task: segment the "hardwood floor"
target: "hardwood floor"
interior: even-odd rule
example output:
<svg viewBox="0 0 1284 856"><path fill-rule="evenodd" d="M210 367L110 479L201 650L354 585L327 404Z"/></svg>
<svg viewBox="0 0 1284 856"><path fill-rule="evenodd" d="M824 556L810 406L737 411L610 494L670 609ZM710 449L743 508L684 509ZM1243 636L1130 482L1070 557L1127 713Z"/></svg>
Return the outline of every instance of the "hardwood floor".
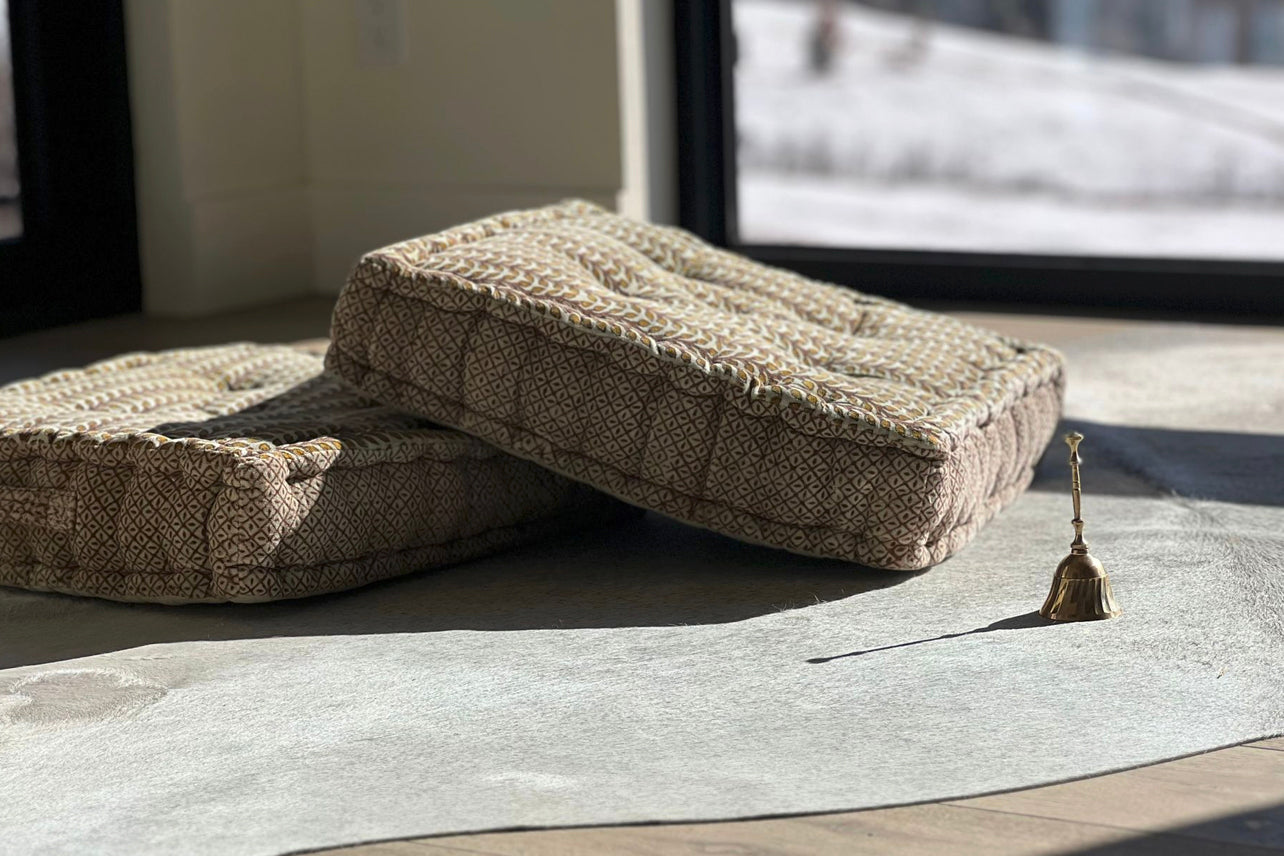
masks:
<svg viewBox="0 0 1284 856"><path fill-rule="evenodd" d="M958 801L857 812L750 821L492 833L379 843L324 851L327 856L459 856L466 853L499 856L858 856L901 853L905 856L1026 856L1060 854L1186 856L1251 856L1284 851L1284 739L1276 739L1104 776L1035 789Z"/></svg>
<svg viewBox="0 0 1284 856"><path fill-rule="evenodd" d="M906 854L910 856L1013 856L1029 854L1154 854L1158 856L1245 856L1284 851L1284 737L1138 769L1059 785L957 801L857 812L750 821L490 833L370 844L324 851L331 856L453 856L472 853L499 856L642 856L712 854L727 856L825 856L841 854ZM131 315L0 340L0 383L129 351L214 343L234 340L287 341L326 334L331 301L319 298L206 319L158 321ZM966 313L968 319L1011 335L1059 344L1145 324L1131 321Z"/></svg>

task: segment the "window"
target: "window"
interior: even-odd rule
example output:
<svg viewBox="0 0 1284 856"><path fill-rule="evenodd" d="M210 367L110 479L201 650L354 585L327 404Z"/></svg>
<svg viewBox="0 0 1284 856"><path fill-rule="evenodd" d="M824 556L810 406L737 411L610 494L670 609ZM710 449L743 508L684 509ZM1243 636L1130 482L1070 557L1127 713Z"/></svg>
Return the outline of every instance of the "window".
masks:
<svg viewBox="0 0 1284 856"><path fill-rule="evenodd" d="M714 240L767 261L897 296L1284 313L1284 0L680 0L678 37L683 223Z"/></svg>

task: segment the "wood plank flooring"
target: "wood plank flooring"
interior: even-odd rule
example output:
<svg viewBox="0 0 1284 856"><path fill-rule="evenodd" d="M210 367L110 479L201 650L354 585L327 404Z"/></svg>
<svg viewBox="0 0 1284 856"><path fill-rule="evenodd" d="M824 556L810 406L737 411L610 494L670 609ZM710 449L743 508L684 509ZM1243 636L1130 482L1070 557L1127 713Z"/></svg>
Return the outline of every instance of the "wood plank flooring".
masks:
<svg viewBox="0 0 1284 856"><path fill-rule="evenodd" d="M913 856L1051 856L1055 854L1091 854L1095 856L1253 856L1284 851L1284 739L1279 738L1123 772L1035 789L950 802L856 812L751 821L491 833L381 843L324 851L327 856L453 856L472 853L494 856L794 856L860 856L882 854Z"/></svg>

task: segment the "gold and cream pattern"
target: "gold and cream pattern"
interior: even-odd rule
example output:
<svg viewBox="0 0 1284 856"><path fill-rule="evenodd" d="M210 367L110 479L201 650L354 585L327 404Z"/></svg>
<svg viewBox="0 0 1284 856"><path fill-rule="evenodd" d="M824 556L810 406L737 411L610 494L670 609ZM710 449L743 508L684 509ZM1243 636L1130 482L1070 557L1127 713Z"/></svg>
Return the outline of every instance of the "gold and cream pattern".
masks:
<svg viewBox="0 0 1284 856"><path fill-rule="evenodd" d="M303 346L233 345L130 355L0 388L0 584L131 601L264 601L333 591L476 556L619 513L620 505L606 497L462 434L368 401L322 370L322 343Z"/></svg>
<svg viewBox="0 0 1284 856"><path fill-rule="evenodd" d="M893 569L916 569L938 562L962 546L995 512L1024 489L1058 419L1062 394L1062 360L1053 350L1004 338L965 323L769 267L709 246L682 230L636 223L585 202L573 201L542 209L508 213L369 253L354 270L336 308L327 365L377 400L463 430L633 503L746 540Z"/></svg>

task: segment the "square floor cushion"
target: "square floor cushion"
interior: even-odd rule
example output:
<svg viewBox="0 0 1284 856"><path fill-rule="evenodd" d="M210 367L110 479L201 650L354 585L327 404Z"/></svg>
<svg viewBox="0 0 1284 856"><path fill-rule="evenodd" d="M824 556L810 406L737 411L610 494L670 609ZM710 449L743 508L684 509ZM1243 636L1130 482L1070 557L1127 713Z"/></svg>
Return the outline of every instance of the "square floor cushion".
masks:
<svg viewBox="0 0 1284 856"><path fill-rule="evenodd" d="M465 435L371 402L322 372L323 344L297 347L247 344L134 354L0 388L0 584L131 601L259 601L329 592L480 555L541 536L616 515L623 508L612 499Z"/></svg>
<svg viewBox="0 0 1284 856"><path fill-rule="evenodd" d="M918 569L940 561L970 541L983 524L1024 489L1058 419L1063 391L1063 361L1054 350L1004 337L950 318L765 266L707 245L684 231L634 222L585 202L573 201L546 208L505 214L369 252L350 276L335 312L327 365L370 397L462 430L643 507L749 541L891 569Z"/></svg>

